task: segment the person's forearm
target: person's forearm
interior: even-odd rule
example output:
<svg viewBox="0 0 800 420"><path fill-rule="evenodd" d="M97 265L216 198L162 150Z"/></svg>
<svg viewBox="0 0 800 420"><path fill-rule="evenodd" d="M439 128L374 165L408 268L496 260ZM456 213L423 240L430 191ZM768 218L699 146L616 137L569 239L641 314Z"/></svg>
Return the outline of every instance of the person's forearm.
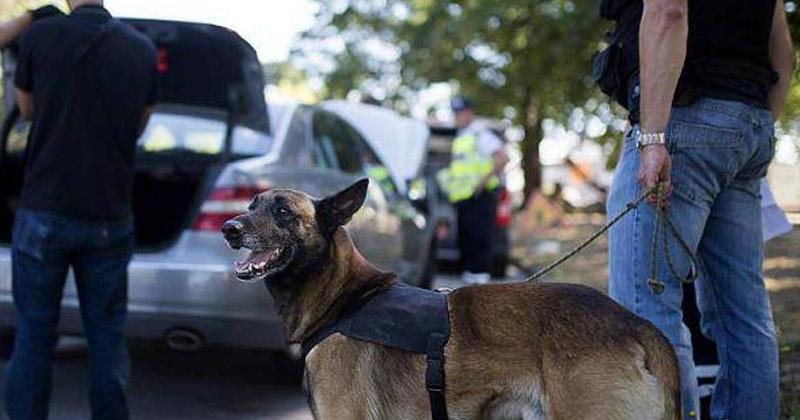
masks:
<svg viewBox="0 0 800 420"><path fill-rule="evenodd" d="M19 16L10 20L0 24L0 48L4 47L13 41L33 23L33 15L29 11Z"/></svg>
<svg viewBox="0 0 800 420"><path fill-rule="evenodd" d="M641 109L641 130L648 133L665 131L669 118L675 91L685 62L688 34L688 17L686 0L646 0L640 30Z"/></svg>
<svg viewBox="0 0 800 420"><path fill-rule="evenodd" d="M777 119L784 109L792 81L794 71L796 67L796 59L791 37L789 30L784 8L778 3L775 12L770 40L770 62L772 67L779 74L779 80L771 89L769 95L769 104L774 118Z"/></svg>

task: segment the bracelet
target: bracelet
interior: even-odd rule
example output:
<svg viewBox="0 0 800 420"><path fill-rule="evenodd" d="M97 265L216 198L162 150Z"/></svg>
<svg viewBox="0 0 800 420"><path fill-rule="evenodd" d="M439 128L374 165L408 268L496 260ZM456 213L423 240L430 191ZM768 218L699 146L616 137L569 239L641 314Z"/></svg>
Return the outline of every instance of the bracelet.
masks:
<svg viewBox="0 0 800 420"><path fill-rule="evenodd" d="M666 145L666 133L662 132L650 133L644 133L640 131L637 140L637 146L639 150L641 150L648 146L657 145Z"/></svg>

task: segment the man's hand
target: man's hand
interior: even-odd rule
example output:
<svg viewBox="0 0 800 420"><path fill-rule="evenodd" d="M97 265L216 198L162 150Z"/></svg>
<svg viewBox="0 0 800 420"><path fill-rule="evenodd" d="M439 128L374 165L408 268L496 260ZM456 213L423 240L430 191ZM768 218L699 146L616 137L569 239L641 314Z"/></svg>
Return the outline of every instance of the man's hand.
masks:
<svg viewBox="0 0 800 420"><path fill-rule="evenodd" d="M671 180L671 176L672 162L671 157L666 147L662 145L651 145L643 148L641 152L639 171L637 177L639 183L646 192L653 188L660 182L662 183L664 203L665 205L672 189ZM657 204L657 196L651 195L647 200L652 204Z"/></svg>

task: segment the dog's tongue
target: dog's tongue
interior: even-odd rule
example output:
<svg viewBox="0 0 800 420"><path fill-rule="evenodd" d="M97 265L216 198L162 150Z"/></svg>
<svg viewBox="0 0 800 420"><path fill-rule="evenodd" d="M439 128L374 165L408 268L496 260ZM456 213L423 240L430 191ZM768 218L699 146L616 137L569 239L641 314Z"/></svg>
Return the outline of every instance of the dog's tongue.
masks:
<svg viewBox="0 0 800 420"><path fill-rule="evenodd" d="M280 254L280 249L276 248L261 252L251 252L246 260L235 263L237 270L242 270L246 269L250 266L259 267L263 267L269 264L273 260L277 258Z"/></svg>

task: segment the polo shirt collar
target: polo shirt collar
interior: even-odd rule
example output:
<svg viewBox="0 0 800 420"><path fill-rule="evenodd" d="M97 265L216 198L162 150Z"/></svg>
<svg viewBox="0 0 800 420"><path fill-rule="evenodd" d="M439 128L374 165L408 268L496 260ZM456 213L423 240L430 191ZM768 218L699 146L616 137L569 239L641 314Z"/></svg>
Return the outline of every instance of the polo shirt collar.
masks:
<svg viewBox="0 0 800 420"><path fill-rule="evenodd" d="M99 4L84 4L72 10L71 14L76 15L92 14L93 15L102 15L106 16L111 17L111 15L108 11L103 5Z"/></svg>

